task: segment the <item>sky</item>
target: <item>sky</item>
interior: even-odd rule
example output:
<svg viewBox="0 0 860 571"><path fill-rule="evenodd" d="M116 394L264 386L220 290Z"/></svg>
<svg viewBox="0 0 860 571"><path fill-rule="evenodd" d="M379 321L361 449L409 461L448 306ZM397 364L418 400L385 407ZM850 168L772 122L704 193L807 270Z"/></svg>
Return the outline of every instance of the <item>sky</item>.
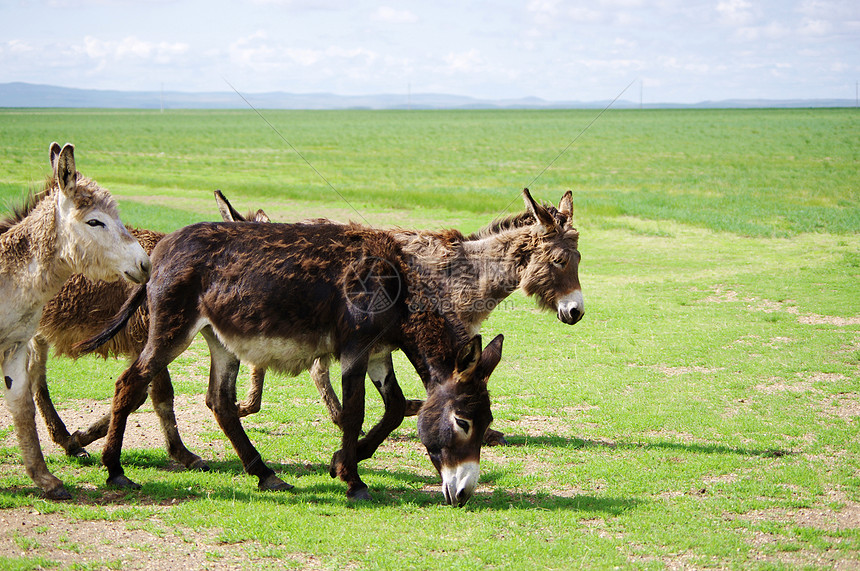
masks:
<svg viewBox="0 0 860 571"><path fill-rule="evenodd" d="M247 94L274 91L347 95L441 93L495 100L532 97L553 101L608 101L627 88L622 98L647 103L692 103L733 99L855 99L860 78L860 1L856 0L524 0L436 0L372 2L357 0L4 0L0 6L0 83L23 82L91 89L202 92L236 90Z"/></svg>

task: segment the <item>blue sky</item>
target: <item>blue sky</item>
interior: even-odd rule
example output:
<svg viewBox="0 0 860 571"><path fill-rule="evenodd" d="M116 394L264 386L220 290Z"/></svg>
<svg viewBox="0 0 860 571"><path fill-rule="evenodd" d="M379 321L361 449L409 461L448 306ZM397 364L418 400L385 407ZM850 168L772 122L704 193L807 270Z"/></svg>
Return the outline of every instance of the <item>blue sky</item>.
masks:
<svg viewBox="0 0 860 571"><path fill-rule="evenodd" d="M399 1L371 2L360 0L247 0L234 2L185 0L5 0L0 7L0 83L18 81L95 89L203 91L230 91L225 79L242 92L327 92L348 95L387 93L445 93L495 99L534 96L550 100L609 100L634 80L624 99L646 101L687 103L734 98L853 98L860 75L860 0L656 0Z"/></svg>

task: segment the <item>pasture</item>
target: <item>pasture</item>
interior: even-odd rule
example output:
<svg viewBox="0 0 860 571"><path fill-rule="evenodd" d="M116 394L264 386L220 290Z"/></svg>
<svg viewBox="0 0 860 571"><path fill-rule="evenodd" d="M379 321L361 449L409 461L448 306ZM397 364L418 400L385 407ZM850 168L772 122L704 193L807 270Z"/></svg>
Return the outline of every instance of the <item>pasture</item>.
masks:
<svg viewBox="0 0 860 571"><path fill-rule="evenodd" d="M527 185L537 199L557 203L565 189L573 190L586 312L582 321L570 327L517 292L493 313L482 329L485 342L504 332L503 360L489 380L495 426L512 445L483 449L479 490L463 509L445 507L437 476L409 418L360 470L375 499L360 505L346 501L343 483L328 476L328 463L340 440L307 373L293 378L268 374L261 412L242 421L262 455L295 490L283 493L259 492L203 403L210 361L202 339L172 365L180 432L189 448L210 461L212 472L190 473L169 461L150 403L131 416L122 455L126 472L143 490L128 493L106 487L99 441L89 446L90 460L70 459L39 430L49 467L75 496L71 502L46 502L23 470L9 412L0 412L0 568L9 569L281 569L521 569L630 568L856 569L860 567L860 119L857 109L608 111L560 157L560 153L594 117L597 111L261 112L280 135L252 111L0 110L0 199L12 205L48 174L48 143L74 142L79 169L116 195L124 222L165 232L202 220L220 220L211 192L220 188L240 211L263 208L275 222L323 216L383 226L477 230L499 215L522 210L521 189ZM51 358L47 372L52 395L69 429L82 428L108 410L115 382L125 362ZM405 357L395 354L395 368L407 399L424 396L420 382ZM382 412L375 391L368 389L368 424Z"/></svg>

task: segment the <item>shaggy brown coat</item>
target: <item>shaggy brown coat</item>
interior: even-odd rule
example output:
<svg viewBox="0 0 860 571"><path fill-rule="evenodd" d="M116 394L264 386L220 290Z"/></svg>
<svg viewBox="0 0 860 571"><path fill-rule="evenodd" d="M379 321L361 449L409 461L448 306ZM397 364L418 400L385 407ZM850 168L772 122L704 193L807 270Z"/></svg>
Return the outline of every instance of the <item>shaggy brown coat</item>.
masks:
<svg viewBox="0 0 860 571"><path fill-rule="evenodd" d="M501 336L481 352L480 337L470 339L465 326L451 313L435 307L424 298L429 292L438 295L413 269L415 265L388 232L355 225L317 224L265 224L199 223L166 236L153 251L154 272L151 288L138 288L127 301L121 313L93 346L111 337L146 298L150 316L149 338L140 356L118 380L108 438L103 455L111 483L123 486L136 485L125 477L118 459L126 421L150 380L184 350L199 330L209 344L212 364L207 402L239 455L248 473L258 476L261 489L282 489L288 486L267 467L243 431L236 408L235 381L239 358L258 367L272 367L293 374L310 366L316 358L332 355L341 359L343 384L342 447L332 458L331 473L348 483L348 497L365 500L369 495L357 472L357 462L372 455L384 438L402 421L406 401L396 384L387 396L384 418L360 442L358 438L364 417L364 377L376 347L402 348L431 394L449 394L451 398L434 400L438 409L421 409L422 439L442 476L448 502L462 505L476 486L481 436L491 420L485 380L500 358ZM463 410L455 407L465 397L473 404ZM462 471L449 462L466 463L470 467Z"/></svg>

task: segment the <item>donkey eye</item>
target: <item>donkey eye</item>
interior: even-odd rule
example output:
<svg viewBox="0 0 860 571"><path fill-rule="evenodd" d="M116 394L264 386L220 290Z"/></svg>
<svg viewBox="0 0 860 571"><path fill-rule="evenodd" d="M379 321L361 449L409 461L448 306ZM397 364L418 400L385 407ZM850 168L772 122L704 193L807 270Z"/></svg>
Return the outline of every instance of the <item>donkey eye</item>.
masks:
<svg viewBox="0 0 860 571"><path fill-rule="evenodd" d="M101 221L97 219L91 219L86 222L87 226L94 227L105 227L105 224Z"/></svg>
<svg viewBox="0 0 860 571"><path fill-rule="evenodd" d="M558 269L563 269L567 264L568 260L559 258L560 259L553 260L552 263L553 266Z"/></svg>
<svg viewBox="0 0 860 571"><path fill-rule="evenodd" d="M467 433L470 431L471 427L471 423L468 421L464 419L460 418L455 418L455 421L459 428L463 430L463 431Z"/></svg>

